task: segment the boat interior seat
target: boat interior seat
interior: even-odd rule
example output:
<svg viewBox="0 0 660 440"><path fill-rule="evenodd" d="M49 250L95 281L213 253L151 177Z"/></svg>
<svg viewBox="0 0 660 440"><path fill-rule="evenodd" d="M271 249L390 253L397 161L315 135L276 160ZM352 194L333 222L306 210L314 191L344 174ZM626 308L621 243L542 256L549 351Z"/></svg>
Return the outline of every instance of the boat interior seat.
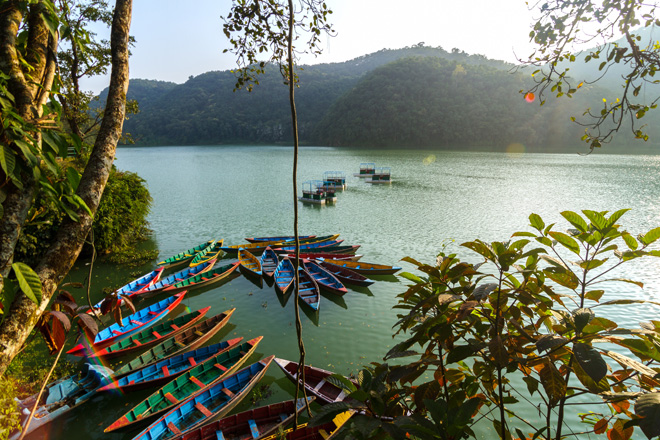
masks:
<svg viewBox="0 0 660 440"><path fill-rule="evenodd" d="M216 431L216 440L225 440L225 438L222 431L221 430L217 430L219 431Z"/></svg>
<svg viewBox="0 0 660 440"><path fill-rule="evenodd" d="M260 434L256 423L255 420L250 419L249 421L248 419L248 424L250 428L251 434L253 438L254 439L255 439L259 438Z"/></svg>

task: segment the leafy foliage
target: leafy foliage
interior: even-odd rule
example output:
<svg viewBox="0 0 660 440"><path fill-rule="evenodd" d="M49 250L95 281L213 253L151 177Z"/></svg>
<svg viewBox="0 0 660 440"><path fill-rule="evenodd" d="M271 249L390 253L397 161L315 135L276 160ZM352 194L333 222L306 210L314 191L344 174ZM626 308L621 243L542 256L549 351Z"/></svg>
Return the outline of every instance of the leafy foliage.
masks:
<svg viewBox="0 0 660 440"><path fill-rule="evenodd" d="M536 68L533 75L537 85L522 93L538 93L542 103L547 95L574 97L579 91L590 88L588 84L602 80L611 69L619 85L612 98L605 96L589 105L578 124L586 128L582 138L592 149L612 140L613 135L623 127L629 127L636 139L650 139L641 120L646 114L657 107L658 95L654 90L652 98L646 99L646 85L652 86L658 83L654 77L660 67L660 48L649 30L660 24L660 20L655 18L655 5L638 0L595 2L591 0L577 0L573 1L551 0L536 4L540 16L529 36L539 46L525 63ZM599 76L589 81L580 70L574 74L576 63L591 64L591 72L597 68ZM596 47L579 53L585 45L596 43ZM608 42L622 35L621 40L612 43Z"/></svg>
<svg viewBox="0 0 660 440"><path fill-rule="evenodd" d="M581 214L567 211L561 213L573 229L561 232L534 213L530 217L530 227L537 232L516 232L509 241L488 243L477 240L461 245L478 254L483 261L477 265L463 262L454 254L440 254L435 265L427 265L410 258L403 258L424 275L402 274L413 283L399 295L397 333L406 337L386 354L386 360L397 360L397 365L377 364L377 381L370 366L359 373L373 378L350 396L371 408L372 420L355 419L351 424L357 438L402 438L402 433L424 438L466 438L474 435L472 428L476 418L489 420L500 438L559 439L564 436L568 418L578 420L565 409L573 399L590 397L589 402L605 404L610 407L600 414L596 408L580 418L591 425L588 431L614 438L630 438L636 425L650 438L660 434L657 416L660 410L658 382L660 323L642 323L643 331L624 329L597 313L601 305L646 303L637 299L602 301L606 293L592 288L607 274L631 259L660 255L649 246L659 238L654 229L638 236L634 243L618 221L627 210L610 213L584 210ZM531 404L539 414L540 424L523 419L513 408ZM388 422L380 417L403 404L407 413ZM514 388L509 380L514 375L518 376L527 389ZM635 413L630 411L630 401L635 401ZM605 362L606 356L620 365ZM609 349L613 345L620 347L616 352Z"/></svg>

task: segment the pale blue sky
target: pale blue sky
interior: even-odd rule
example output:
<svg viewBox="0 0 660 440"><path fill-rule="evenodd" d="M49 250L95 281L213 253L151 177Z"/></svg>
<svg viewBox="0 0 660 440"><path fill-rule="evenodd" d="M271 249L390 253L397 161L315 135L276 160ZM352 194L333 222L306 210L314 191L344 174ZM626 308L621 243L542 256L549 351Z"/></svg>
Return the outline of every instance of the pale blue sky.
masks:
<svg viewBox="0 0 660 440"><path fill-rule="evenodd" d="M533 17L523 0L472 0L468 2L449 0L327 0L327 4L335 12L330 18L337 32L336 37L325 40L323 46L324 54L319 57L307 56L302 59L303 64L344 61L385 48L399 48L423 42L430 46L440 46L449 51L455 47L471 54L482 54L488 57L514 62L516 53L519 57L526 57L532 49L528 36ZM131 33L137 40L130 62L131 78L157 79L181 83L193 76L212 70L227 70L234 67L235 60L231 54L222 54L222 50L228 47L228 42L222 31L220 16L227 14L231 2L227 0L195 0L184 2L177 0L134 0ZM83 88L98 92L107 86L107 77L84 81Z"/></svg>

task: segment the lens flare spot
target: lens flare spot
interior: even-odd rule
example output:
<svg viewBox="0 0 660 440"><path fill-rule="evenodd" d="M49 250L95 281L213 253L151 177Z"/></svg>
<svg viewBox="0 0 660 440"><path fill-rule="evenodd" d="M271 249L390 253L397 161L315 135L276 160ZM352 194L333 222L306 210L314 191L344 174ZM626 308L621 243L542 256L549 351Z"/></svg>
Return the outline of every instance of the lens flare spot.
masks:
<svg viewBox="0 0 660 440"><path fill-rule="evenodd" d="M436 156L432 154L423 159L423 164L427 166L435 162L436 160Z"/></svg>
<svg viewBox="0 0 660 440"><path fill-rule="evenodd" d="M509 157L520 157L524 155L525 151L525 147L523 144L519 143L512 143L512 144L507 145L506 152Z"/></svg>
<svg viewBox="0 0 660 440"><path fill-rule="evenodd" d="M526 101L526 102L530 103L534 102L535 98L535 94L531 92L529 92L525 94L524 98Z"/></svg>

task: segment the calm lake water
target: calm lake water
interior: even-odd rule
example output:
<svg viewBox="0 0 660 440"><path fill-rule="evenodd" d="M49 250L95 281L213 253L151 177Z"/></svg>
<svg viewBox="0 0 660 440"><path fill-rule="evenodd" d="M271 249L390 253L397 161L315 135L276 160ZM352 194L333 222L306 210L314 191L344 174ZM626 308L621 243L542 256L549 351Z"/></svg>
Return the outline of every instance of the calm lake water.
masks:
<svg viewBox="0 0 660 440"><path fill-rule="evenodd" d="M560 211L633 209L619 221L634 235L660 225L660 157L654 156L503 154L414 151L374 151L325 148L303 148L300 153L298 189L304 180L320 179L327 170L343 170L348 177L348 189L339 195L335 206L320 207L299 206L299 229L301 234L340 234L347 244L359 244L362 261L412 267L399 261L405 255L431 264L443 246L471 262L479 259L459 244L477 238L487 241L506 241L514 231L527 230L529 213L539 213L547 223L557 222L564 226ZM150 220L154 243L162 259L210 239L224 239L226 244L239 244L246 236L291 234L293 226L292 169L292 148L279 147L170 147L122 148L117 152L116 167L136 172L146 180L154 200ZM396 295L405 290L406 281L393 276L380 278L370 289L351 290L342 299L324 295L317 315L302 311L303 333L308 363L344 374L355 372L364 364L380 360L393 344L392 327L396 321ZM273 288L260 288L242 276L216 288L192 291L184 301L190 311L211 305L211 315L237 307L228 327L216 339L239 336L249 339L259 335L265 336L257 351L264 356L272 354L297 361L293 299L283 305ZM104 428L150 392L99 396L64 419L50 425L50 438L83 438L130 439L134 433L102 434ZM629 284L609 286L610 299L622 297L660 301L660 260L649 259L629 265L620 275L645 282L644 290ZM624 326L636 327L639 321L657 319L659 308L652 306L622 306L601 311ZM372 186L352 176L362 161L392 167L392 186ZM265 379L273 393L262 404L290 398L294 388L274 364ZM94 300L101 298L101 288L126 280L130 271L99 265L94 278ZM524 414L535 423L535 413ZM85 268L73 272L79 279ZM139 269L145 273L151 265Z"/></svg>

